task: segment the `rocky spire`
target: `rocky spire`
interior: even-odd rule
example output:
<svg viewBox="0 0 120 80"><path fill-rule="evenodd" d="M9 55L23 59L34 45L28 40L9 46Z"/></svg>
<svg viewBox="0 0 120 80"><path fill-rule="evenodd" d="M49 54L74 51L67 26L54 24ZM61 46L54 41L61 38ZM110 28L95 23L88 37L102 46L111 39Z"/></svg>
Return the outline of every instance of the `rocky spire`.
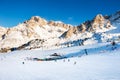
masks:
<svg viewBox="0 0 120 80"><path fill-rule="evenodd" d="M104 22L104 16L103 18L102 14L98 14L94 19L94 23L100 24Z"/></svg>

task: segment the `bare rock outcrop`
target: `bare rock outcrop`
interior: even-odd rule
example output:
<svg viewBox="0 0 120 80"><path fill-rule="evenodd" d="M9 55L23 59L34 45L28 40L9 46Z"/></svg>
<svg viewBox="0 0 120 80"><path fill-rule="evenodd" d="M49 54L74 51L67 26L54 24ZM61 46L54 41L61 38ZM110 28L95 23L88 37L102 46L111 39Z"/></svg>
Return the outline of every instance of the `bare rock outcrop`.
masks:
<svg viewBox="0 0 120 80"><path fill-rule="evenodd" d="M47 21L44 19L38 16L33 16L35 17L31 17L31 19L27 21L23 22L29 27L33 27L38 26L44 27L42 26L47 25Z"/></svg>
<svg viewBox="0 0 120 80"><path fill-rule="evenodd" d="M7 31L7 29L3 27L0 27L0 40L4 39L4 35Z"/></svg>
<svg viewBox="0 0 120 80"><path fill-rule="evenodd" d="M96 32L101 31L105 29L108 29L112 26L111 23L109 19L105 19L105 17L100 14L98 14L94 19L90 21L90 20L87 21L83 23L76 27L71 28L66 32L62 35L62 37L67 38L68 38L75 34L76 35L77 34L81 34L87 31L88 32ZM64 35L65 36L63 36L63 35Z"/></svg>
<svg viewBox="0 0 120 80"><path fill-rule="evenodd" d="M74 26L67 24L66 24L62 22L54 21L49 21L48 24L50 26L63 27L61 28L69 29L69 28Z"/></svg>

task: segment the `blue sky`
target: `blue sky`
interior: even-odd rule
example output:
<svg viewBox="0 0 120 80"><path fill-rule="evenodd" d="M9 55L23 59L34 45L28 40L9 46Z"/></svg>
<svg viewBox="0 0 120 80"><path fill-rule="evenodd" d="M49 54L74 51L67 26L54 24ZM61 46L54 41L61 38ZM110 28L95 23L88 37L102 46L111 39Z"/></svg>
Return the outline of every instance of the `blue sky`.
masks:
<svg viewBox="0 0 120 80"><path fill-rule="evenodd" d="M73 24L74 25L78 25L83 22L87 20L88 20L92 19L95 15L99 14L103 14L104 15L109 14L107 15L114 13L119 10L120 10L120 0L0 0L0 26L9 27L15 26L19 23L21 23L33 16L40 16L48 20L59 20L64 22L65 23Z"/></svg>

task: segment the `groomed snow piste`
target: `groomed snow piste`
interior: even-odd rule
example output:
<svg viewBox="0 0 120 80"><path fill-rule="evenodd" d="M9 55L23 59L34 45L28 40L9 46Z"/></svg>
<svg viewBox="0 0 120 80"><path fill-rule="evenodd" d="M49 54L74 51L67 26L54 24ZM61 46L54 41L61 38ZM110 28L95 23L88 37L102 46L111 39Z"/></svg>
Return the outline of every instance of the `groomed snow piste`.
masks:
<svg viewBox="0 0 120 80"><path fill-rule="evenodd" d="M39 50L32 50L16 51L8 53L0 54L0 80L120 80L120 45L117 43L114 50L113 47L109 44L111 43L100 43L100 44L84 46L73 47L60 49L56 50L42 51L38 49ZM27 60L27 58L44 58L53 53L58 53L66 56L70 58L60 59L62 60L44 61L37 61ZM88 55L86 55L84 51L86 48Z"/></svg>

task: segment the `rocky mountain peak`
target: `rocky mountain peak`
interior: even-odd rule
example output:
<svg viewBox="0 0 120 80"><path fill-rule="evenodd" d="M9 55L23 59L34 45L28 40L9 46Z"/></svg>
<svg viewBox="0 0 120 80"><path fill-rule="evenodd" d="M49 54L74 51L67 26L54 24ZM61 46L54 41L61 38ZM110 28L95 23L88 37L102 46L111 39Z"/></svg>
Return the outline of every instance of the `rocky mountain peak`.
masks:
<svg viewBox="0 0 120 80"><path fill-rule="evenodd" d="M98 24L103 22L104 20L104 16L103 18L102 14L98 14L94 19L94 23L98 23Z"/></svg>
<svg viewBox="0 0 120 80"><path fill-rule="evenodd" d="M65 38L70 38L71 36L75 34L75 35L80 34L81 34L87 31L88 32L103 32L110 28L112 26L110 20L109 19L105 19L105 17L103 15L99 14L98 15L97 14L93 20L91 20L85 21L85 22L81 24L76 27L71 28L61 36Z"/></svg>
<svg viewBox="0 0 120 80"><path fill-rule="evenodd" d="M44 27L42 26L47 25L47 21L44 19L38 16L34 16L32 17L27 21L23 22L26 24L28 25L26 26L39 26Z"/></svg>
<svg viewBox="0 0 120 80"><path fill-rule="evenodd" d="M33 18L32 16L30 20L32 20L36 22L39 22L46 21L46 20L38 16L33 16Z"/></svg>
<svg viewBox="0 0 120 80"><path fill-rule="evenodd" d="M92 29L95 33L97 29L97 31L100 30L105 29L109 29L111 27L111 23L109 19L106 18L100 14L99 14L92 20L94 21L90 24L92 25Z"/></svg>

